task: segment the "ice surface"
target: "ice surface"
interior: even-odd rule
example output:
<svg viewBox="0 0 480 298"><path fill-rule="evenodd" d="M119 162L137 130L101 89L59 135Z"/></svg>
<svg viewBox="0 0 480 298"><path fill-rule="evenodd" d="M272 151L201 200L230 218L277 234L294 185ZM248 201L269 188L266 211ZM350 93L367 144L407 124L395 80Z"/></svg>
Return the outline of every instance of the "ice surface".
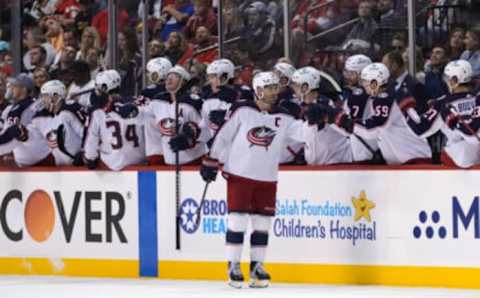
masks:
<svg viewBox="0 0 480 298"><path fill-rule="evenodd" d="M216 297L228 298L243 297L277 297L354 298L362 297L369 298L381 297L386 298L413 298L446 297L451 298L480 297L480 291L464 290L413 288L374 287L366 286L320 286L296 284L272 284L270 288L264 289L252 289L246 288L238 290L229 287L223 282L189 281L169 281L153 279L134 280L130 279L97 279L50 277L24 277L11 276L7 277L0 277L0 297L5 298L144 298L169 298Z"/></svg>

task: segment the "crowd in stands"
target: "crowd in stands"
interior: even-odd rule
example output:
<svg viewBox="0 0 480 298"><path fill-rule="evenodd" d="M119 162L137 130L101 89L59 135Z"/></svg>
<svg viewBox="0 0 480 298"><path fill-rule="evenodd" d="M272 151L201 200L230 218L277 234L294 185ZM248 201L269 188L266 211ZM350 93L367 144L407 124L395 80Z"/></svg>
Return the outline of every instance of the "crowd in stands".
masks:
<svg viewBox="0 0 480 298"><path fill-rule="evenodd" d="M184 91L191 97L204 101L212 97L211 84L206 68L219 58L217 15L222 12L224 21L225 56L236 66L229 85L244 99L255 99L256 90L248 90L256 73L274 69L283 62L298 70L310 65L320 71L318 97L328 97L336 108L344 105L360 83L351 84L346 64L349 57L362 54L386 66L389 73L389 92L400 93L405 89L415 100L415 110L420 118L432 108L432 101L453 92L445 79L445 67L452 61L467 61L471 68L468 92L474 95L480 85L480 26L472 22L453 24L444 29L444 39L425 42L430 19L434 18L427 8L431 5L461 5L464 10L477 5L476 1L448 0L417 0L418 19L427 27L418 28L417 61L415 74L408 74L407 4L406 0L340 0L290 1L291 58L283 58L283 1L223 0L223 11L218 11L218 0L150 0L150 7L143 7L143 2L136 0L118 0L118 63L119 85L115 94L134 103L147 96L151 100L161 92L145 94L151 85L159 85L159 79L151 78L152 72L142 68L141 41L142 30L149 30L148 60L163 58L187 71L188 77L182 77L189 89ZM66 87L65 99L75 101L84 107L92 109L92 95L97 87L95 80L107 71L108 49L108 13L106 0L23 0L23 44L22 75L14 76L11 36L10 1L0 0L0 113L6 114L19 97L41 99L43 85L56 79ZM445 136L439 132L428 138L435 162L440 162L439 154L447 141ZM302 99L289 85L287 99L295 102L302 111ZM333 34L321 34L350 20L355 20L351 25L335 30ZM279 71L279 77L286 77L289 83L281 84L283 89L291 83L293 71L288 75ZM148 22L143 25L141 17L147 8L149 17ZM142 73L148 73L148 86L142 86ZM8 128L8 118L2 120L2 129ZM166 71L160 81L165 85ZM24 88L25 92L19 92L15 86ZM355 76L361 77L361 70Z"/></svg>

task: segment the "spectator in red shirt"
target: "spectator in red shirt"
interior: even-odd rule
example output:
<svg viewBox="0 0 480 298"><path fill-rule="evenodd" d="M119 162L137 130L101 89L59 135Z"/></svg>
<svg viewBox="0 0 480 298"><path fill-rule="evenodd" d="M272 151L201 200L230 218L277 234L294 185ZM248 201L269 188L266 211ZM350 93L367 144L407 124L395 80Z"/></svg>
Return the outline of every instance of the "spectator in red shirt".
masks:
<svg viewBox="0 0 480 298"><path fill-rule="evenodd" d="M185 37L190 40L195 37L198 28L202 26L207 28L211 34L216 35L217 33L217 17L211 6L211 1L199 0L193 0L194 8L194 14L189 19L183 30Z"/></svg>
<svg viewBox="0 0 480 298"><path fill-rule="evenodd" d="M195 52L209 47L217 43L217 38L212 36L209 30L205 26L201 26L197 28L195 36ZM213 48L209 50L201 53L193 57L196 62L207 63L207 64L213 62L218 56L218 48Z"/></svg>
<svg viewBox="0 0 480 298"><path fill-rule="evenodd" d="M100 35L102 45L104 45L107 39L108 31L108 10L104 9L95 15L92 21L91 25L96 28ZM122 29L129 24L129 18L128 14L125 9L120 9L118 13L118 19L117 21L118 31L124 30Z"/></svg>
<svg viewBox="0 0 480 298"><path fill-rule="evenodd" d="M165 43L167 51L167 56L172 63L173 64L184 64L190 60L193 54L193 47L185 38L182 33L177 31L170 32L170 35Z"/></svg>

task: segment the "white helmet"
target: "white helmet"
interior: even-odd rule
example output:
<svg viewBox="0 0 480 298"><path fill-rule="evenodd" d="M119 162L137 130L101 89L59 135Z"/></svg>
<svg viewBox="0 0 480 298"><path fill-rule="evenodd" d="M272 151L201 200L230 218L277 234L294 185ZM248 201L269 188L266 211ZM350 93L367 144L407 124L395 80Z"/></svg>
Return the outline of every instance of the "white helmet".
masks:
<svg viewBox="0 0 480 298"><path fill-rule="evenodd" d="M372 81L376 81L380 87L388 83L388 80L390 76L390 73L388 69L384 64L380 63L372 63L364 68L361 73L361 79L366 82L371 83Z"/></svg>
<svg viewBox="0 0 480 298"><path fill-rule="evenodd" d="M216 76L220 77L223 75L227 75L227 78L225 82L229 80L234 78L234 74L235 68L234 64L229 60L227 59L221 59L213 61L210 65L209 64L206 71L207 75L218 75Z"/></svg>
<svg viewBox="0 0 480 298"><path fill-rule="evenodd" d="M52 97L56 95L58 95L61 99L65 98L67 93L65 85L60 81L58 80L51 80L43 84L40 90L40 94L45 95Z"/></svg>
<svg viewBox="0 0 480 298"><path fill-rule="evenodd" d="M355 72L359 75L365 67L371 64L372 64L372 60L367 56L360 54L351 56L346 60L344 69L348 71Z"/></svg>
<svg viewBox="0 0 480 298"><path fill-rule="evenodd" d="M179 65L175 65L175 66L171 68L168 72L168 74L169 74L173 73L178 75L185 81L183 82L187 82L191 80L191 76L189 72L183 67Z"/></svg>
<svg viewBox="0 0 480 298"><path fill-rule="evenodd" d="M168 59L163 57L158 57L160 58L156 58L152 59L148 62L146 67L148 75L150 82L155 83L157 83L165 79L167 75L169 70L172 68L172 64Z"/></svg>
<svg viewBox="0 0 480 298"><path fill-rule="evenodd" d="M292 82L301 86L306 85L307 85L308 89L305 93L308 93L313 90L318 89L320 85L321 77L318 70L312 67L308 66L299 69L294 72L292 76Z"/></svg>
<svg viewBox="0 0 480 298"><path fill-rule="evenodd" d="M258 93L258 88L264 88L267 86L274 85L278 85L279 83L279 79L277 75L272 72L261 72L254 76L254 77L252 81L252 85L255 93L258 97L260 97Z"/></svg>
<svg viewBox="0 0 480 298"><path fill-rule="evenodd" d="M112 70L106 70L98 73L96 77L95 78L95 89L96 89L105 93L108 93L120 87L121 83L121 78L119 73L115 70L111 69Z"/></svg>
<svg viewBox="0 0 480 298"><path fill-rule="evenodd" d="M468 61L464 60L457 60L449 63L447 65L444 70L444 76L449 80L455 78L459 82L457 83L462 84L470 82L473 74L472 66L471 65Z"/></svg>
<svg viewBox="0 0 480 298"><path fill-rule="evenodd" d="M289 84L295 71L296 71L295 67L290 64L283 62L281 62L274 65L274 70L278 71L281 75L289 79L287 84Z"/></svg>

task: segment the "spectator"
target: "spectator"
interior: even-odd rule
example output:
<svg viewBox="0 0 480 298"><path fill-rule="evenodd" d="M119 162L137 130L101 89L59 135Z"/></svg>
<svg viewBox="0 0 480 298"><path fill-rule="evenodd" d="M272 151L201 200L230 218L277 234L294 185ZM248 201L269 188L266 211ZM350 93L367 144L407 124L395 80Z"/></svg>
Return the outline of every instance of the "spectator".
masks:
<svg viewBox="0 0 480 298"><path fill-rule="evenodd" d="M37 46L41 45L46 51L46 60L45 64L48 66L52 64L56 54L55 50L51 44L46 40L44 33L40 27L33 27L26 32L24 43L28 49L23 58L23 62L24 66L27 71L33 71L34 67L31 63L30 50Z"/></svg>
<svg viewBox="0 0 480 298"><path fill-rule="evenodd" d="M47 52L43 46L38 45L34 47L29 51L30 59L31 71L35 70L36 68L45 67L46 67Z"/></svg>
<svg viewBox="0 0 480 298"><path fill-rule="evenodd" d="M29 15L35 19L38 20L45 16L49 16L54 14L57 8L59 0L34 0L33 4L28 12Z"/></svg>
<svg viewBox="0 0 480 298"><path fill-rule="evenodd" d="M403 88L407 88L408 92L415 98L416 102L416 108L420 113L424 113L427 109L427 100L425 92L424 85L422 84L408 73L406 65L403 58L401 54L395 51L393 51L386 54L383 58L382 63L386 65L389 70L391 75L390 78L389 90L393 93L397 93Z"/></svg>
<svg viewBox="0 0 480 298"><path fill-rule="evenodd" d="M373 34L378 26L374 18L372 9L371 4L369 1L364 0L359 3L358 10L359 21L352 29L346 37L346 41L350 40L357 39L363 40L370 43L372 39Z"/></svg>
<svg viewBox="0 0 480 298"><path fill-rule="evenodd" d="M204 49L217 43L217 38L211 36L210 32L205 26L201 26L197 28L195 36L195 51L198 50ZM195 56L194 58L196 62L205 63L210 63L218 57L218 48L213 48L207 51Z"/></svg>
<svg viewBox="0 0 480 298"><path fill-rule="evenodd" d="M94 27L86 27L82 32L80 48L79 52L78 52L76 57L77 59L86 60L87 55L88 51L90 48L94 48L101 49L101 39L99 34L96 28Z"/></svg>
<svg viewBox="0 0 480 298"><path fill-rule="evenodd" d="M85 62L88 64L90 71L90 76L94 79L99 72L104 70L104 67L102 59L100 50L94 47L88 50L87 55Z"/></svg>
<svg viewBox="0 0 480 298"><path fill-rule="evenodd" d="M241 29L243 26L241 18L241 14L238 8L236 0L226 0L224 6L223 10L224 18L224 35L226 40L236 37L239 37L241 34Z"/></svg>
<svg viewBox="0 0 480 298"><path fill-rule="evenodd" d="M394 35L393 36L391 44L391 50L394 51L401 53L405 52L408 46L408 44L407 37L402 33L397 33Z"/></svg>
<svg viewBox="0 0 480 298"><path fill-rule="evenodd" d="M206 71L207 65L202 63L195 63L190 67L189 71L192 77L192 81L194 82L194 86L192 86L191 91L192 94L195 94L199 96L202 94L202 89L205 85L207 80L206 77Z"/></svg>
<svg viewBox="0 0 480 298"><path fill-rule="evenodd" d="M45 34L49 43L51 44L57 53L63 50L64 44L63 28L62 27L59 21L54 18L55 17L51 17L46 20L45 25L47 29L46 33Z"/></svg>
<svg viewBox="0 0 480 298"><path fill-rule="evenodd" d="M5 74L1 73L0 74L0 115L2 114L3 110L7 107L9 103L5 96L7 89L7 77Z"/></svg>
<svg viewBox="0 0 480 298"><path fill-rule="evenodd" d="M72 84L71 84L67 94L67 99L74 100L78 101L78 103L85 107L90 106L90 94L94 87L94 81L90 75L91 70L86 62L81 60L77 60L72 66L72 71L76 74Z"/></svg>
<svg viewBox="0 0 480 298"><path fill-rule="evenodd" d="M177 31L181 31L187 22L190 17L194 14L194 7L189 0L175 0L175 4L166 5L162 11L161 24L163 27L160 34L162 40L165 41L169 38L171 32Z"/></svg>
<svg viewBox="0 0 480 298"><path fill-rule="evenodd" d="M259 1L256 1L248 6L245 11L245 14L247 19L246 24L243 30L242 37L245 43L242 43L242 47L248 51L255 61L264 64L273 64L278 57L274 52L274 46L276 30L276 24L270 17L266 8L265 4Z"/></svg>
<svg viewBox="0 0 480 298"><path fill-rule="evenodd" d="M459 59L464 50L464 46L465 30L462 28L456 28L451 31L448 42L447 52L447 56L450 61L457 60Z"/></svg>
<svg viewBox="0 0 480 298"><path fill-rule="evenodd" d="M183 64L191 58L193 54L193 48L187 41L183 35L179 32L171 32L169 37L165 44L167 51L167 56L172 63L173 64Z"/></svg>
<svg viewBox="0 0 480 298"><path fill-rule="evenodd" d="M96 28L100 36L101 45L104 45L107 39L108 31L108 9L103 9L94 16L92 21L91 26ZM129 17L127 12L121 6L119 7L117 23L118 29L120 31L128 25L129 21Z"/></svg>
<svg viewBox="0 0 480 298"><path fill-rule="evenodd" d="M440 46L438 46L433 48L430 58L429 68L426 72L425 83L425 87L427 99L435 99L448 93L448 87L443 79L443 75L444 69L447 63L448 63L447 50Z"/></svg>
<svg viewBox="0 0 480 298"><path fill-rule="evenodd" d="M58 64L62 55L63 49L64 48L68 46L75 47L73 48L78 48L78 44L77 35L76 29L72 27L67 27L63 32L63 42L64 46L61 51L57 52L57 54L53 62L54 65Z"/></svg>
<svg viewBox="0 0 480 298"><path fill-rule="evenodd" d="M465 50L461 55L460 59L467 60L471 65L473 70L473 74L472 78L476 79L480 79L480 30L472 28L466 31L464 42L465 46Z"/></svg>
<svg viewBox="0 0 480 298"><path fill-rule="evenodd" d="M377 8L380 15L380 24L379 22L380 27L403 27L406 23L406 16L404 7L398 7L396 10L394 0L378 0L377 4Z"/></svg>
<svg viewBox="0 0 480 298"><path fill-rule="evenodd" d="M426 77L425 70L425 62L421 48L417 47L416 48L415 68L416 72L415 77L420 83L425 84L425 75ZM402 51L402 55L405 65L408 66L409 64L409 55L407 50Z"/></svg>
<svg viewBox="0 0 480 298"><path fill-rule="evenodd" d="M155 38L151 40L149 44L149 55L150 59L161 57L164 57L166 53L166 49L165 45L160 39L156 38Z"/></svg>
<svg viewBox="0 0 480 298"><path fill-rule="evenodd" d="M66 75L70 72L70 67L73 65L77 51L74 47L70 46L67 46L63 51L58 65L53 65L50 74L53 80L54 79L62 80L62 77Z"/></svg>
<svg viewBox="0 0 480 298"><path fill-rule="evenodd" d="M127 27L118 34L119 62L119 71L122 77L121 94L125 96L135 95L138 85L138 80L140 76L139 72L141 71L141 56L139 53L137 38L135 31L132 29Z"/></svg>
<svg viewBox="0 0 480 298"><path fill-rule="evenodd" d="M40 89L44 83L45 83L50 80L50 76L47 69L45 67L41 67L34 70L33 75L33 79L35 86L33 90L33 95L34 97L38 97L40 93Z"/></svg>
<svg viewBox="0 0 480 298"><path fill-rule="evenodd" d="M212 35L217 35L217 17L211 6L211 1L205 0L193 0L194 8L194 14L189 18L187 23L183 29L183 33L188 40L193 39L196 35L198 27L205 27Z"/></svg>
<svg viewBox="0 0 480 298"><path fill-rule="evenodd" d="M12 64L13 66L13 57L11 52L6 50L4 51L0 51L1 52L2 60L0 64L0 74L5 74L8 76L10 76L14 71Z"/></svg>

